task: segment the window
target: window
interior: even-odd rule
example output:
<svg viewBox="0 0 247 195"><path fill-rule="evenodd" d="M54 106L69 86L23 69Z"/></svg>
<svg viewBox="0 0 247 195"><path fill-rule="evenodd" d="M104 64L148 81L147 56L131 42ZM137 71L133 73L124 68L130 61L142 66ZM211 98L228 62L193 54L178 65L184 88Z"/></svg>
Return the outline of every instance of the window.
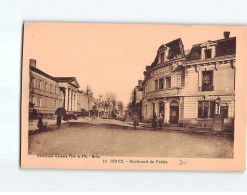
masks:
<svg viewBox="0 0 247 195"><path fill-rule="evenodd" d="M38 88L41 89L41 80L38 80Z"/></svg>
<svg viewBox="0 0 247 195"><path fill-rule="evenodd" d="M161 56L161 63L164 62L164 53L161 53L160 58Z"/></svg>
<svg viewBox="0 0 247 195"><path fill-rule="evenodd" d="M38 99L39 105L41 108L42 106L42 98L40 98Z"/></svg>
<svg viewBox="0 0 247 195"><path fill-rule="evenodd" d="M228 106L227 105L225 106L220 106L220 115L224 118L228 118Z"/></svg>
<svg viewBox="0 0 247 195"><path fill-rule="evenodd" d="M198 104L198 117L201 118L212 118L214 117L215 109L215 102L211 101L199 101Z"/></svg>
<svg viewBox="0 0 247 195"><path fill-rule="evenodd" d="M166 89L171 88L171 77L166 77Z"/></svg>
<svg viewBox="0 0 247 195"><path fill-rule="evenodd" d="M45 85L45 90L48 91L50 90L48 89L49 87L47 83Z"/></svg>
<svg viewBox="0 0 247 195"><path fill-rule="evenodd" d="M213 71L203 71L202 74L202 91L212 91L214 90L213 83Z"/></svg>
<svg viewBox="0 0 247 195"><path fill-rule="evenodd" d="M159 80L159 87L160 91L162 89L164 89L164 80L165 79L161 78Z"/></svg>
<svg viewBox="0 0 247 195"><path fill-rule="evenodd" d="M31 88L34 88L34 79L35 78L31 77Z"/></svg>
<svg viewBox="0 0 247 195"><path fill-rule="evenodd" d="M205 59L212 58L212 49L206 49L205 52Z"/></svg>
<svg viewBox="0 0 247 195"><path fill-rule="evenodd" d="M36 82L37 84L37 79L34 78L34 88L38 87L37 86L37 85Z"/></svg>
<svg viewBox="0 0 247 195"><path fill-rule="evenodd" d="M158 88L158 80L155 80L155 89L157 92Z"/></svg>

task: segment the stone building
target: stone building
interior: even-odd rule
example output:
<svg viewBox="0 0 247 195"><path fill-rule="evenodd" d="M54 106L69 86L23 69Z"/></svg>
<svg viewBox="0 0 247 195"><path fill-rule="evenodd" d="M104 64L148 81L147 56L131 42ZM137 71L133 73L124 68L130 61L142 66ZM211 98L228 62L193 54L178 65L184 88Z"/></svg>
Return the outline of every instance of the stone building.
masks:
<svg viewBox="0 0 247 195"><path fill-rule="evenodd" d="M37 68L35 59L30 59L30 64L29 68L30 72L29 101L29 107L35 109L37 113L41 113L44 115L54 115L57 108L61 107L65 108L68 113L72 113L77 111L77 96L79 85L75 77L53 77Z"/></svg>
<svg viewBox="0 0 247 195"><path fill-rule="evenodd" d="M92 110L94 105L95 105L95 100L93 96L91 95L93 94L89 92L91 91L87 91L79 90L78 93L78 100L77 105L78 103L78 107L77 111L88 111Z"/></svg>
<svg viewBox="0 0 247 195"><path fill-rule="evenodd" d="M219 115L223 122L225 129L233 127L235 98L235 73L236 51L236 37L229 37L230 32L225 32L223 39L212 41L207 41L203 43L193 45L190 51L184 51L182 40L178 39L164 45L159 48L155 59L151 66L147 66L144 75L143 89L144 93L143 105L143 116L146 121L152 119L154 112L163 116L165 124L178 124L190 126L196 126L204 128L211 128L215 126L215 117Z"/></svg>
<svg viewBox="0 0 247 195"><path fill-rule="evenodd" d="M37 110L37 113L48 114L54 114L56 109L64 104L64 97L62 93L59 88L59 84L55 78L42 71L36 67L36 60L32 59L30 59L30 73L29 100L30 104L34 106L32 107Z"/></svg>

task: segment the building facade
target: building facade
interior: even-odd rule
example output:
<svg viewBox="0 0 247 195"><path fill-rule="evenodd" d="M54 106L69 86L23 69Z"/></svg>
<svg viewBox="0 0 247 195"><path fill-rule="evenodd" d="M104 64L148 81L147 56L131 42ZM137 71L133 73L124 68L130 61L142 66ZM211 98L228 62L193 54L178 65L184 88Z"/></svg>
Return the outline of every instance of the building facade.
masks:
<svg viewBox="0 0 247 195"><path fill-rule="evenodd" d="M142 114L145 120L152 120L154 113L161 114L166 124L180 124L186 126L195 126L203 128L215 128L217 116L223 123L224 129L231 129L234 125L235 87L236 41L236 37L229 37L229 32L225 32L223 39L213 41L209 41L199 44L193 45L191 50L184 51L182 40L178 39L164 45L159 48L155 59L151 66L147 66L144 73L143 92L144 95L142 107Z"/></svg>
<svg viewBox="0 0 247 195"><path fill-rule="evenodd" d="M30 76L29 97L29 105L31 104L36 111L37 109L37 113L48 114L54 114L57 108L63 105L64 99L63 95L60 90L56 79L42 71L37 68L36 67L36 60L32 59L30 59Z"/></svg>
<svg viewBox="0 0 247 195"><path fill-rule="evenodd" d="M64 99L64 103L62 107L69 113L77 112L78 93L78 91L79 85L75 77L55 77L56 81L57 80L59 88L63 95Z"/></svg>
<svg viewBox="0 0 247 195"><path fill-rule="evenodd" d="M93 106L96 105L96 101L91 92L90 91L90 90L85 91L81 90L79 90L78 93L78 100L77 105L78 103L77 111L88 111L93 110Z"/></svg>
<svg viewBox="0 0 247 195"><path fill-rule="evenodd" d="M41 113L44 115L54 115L57 108L61 107L66 109L65 110L69 113L77 111L77 96L79 85L75 77L54 77L42 71L36 67L36 59L30 59L29 71L30 75L29 98L29 110L36 110L37 114Z"/></svg>

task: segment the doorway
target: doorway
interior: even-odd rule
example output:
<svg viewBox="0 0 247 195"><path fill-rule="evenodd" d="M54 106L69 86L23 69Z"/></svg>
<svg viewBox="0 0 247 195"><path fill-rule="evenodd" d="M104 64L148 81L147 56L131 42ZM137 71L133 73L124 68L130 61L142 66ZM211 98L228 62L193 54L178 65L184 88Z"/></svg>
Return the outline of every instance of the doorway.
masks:
<svg viewBox="0 0 247 195"><path fill-rule="evenodd" d="M179 116L179 105L177 101L172 101L170 105L170 123L173 124L178 124Z"/></svg>
<svg viewBox="0 0 247 195"><path fill-rule="evenodd" d="M159 102L159 115L160 113L163 119L164 122L164 115L165 111L164 113L165 107L165 106L164 102L160 101L162 102Z"/></svg>

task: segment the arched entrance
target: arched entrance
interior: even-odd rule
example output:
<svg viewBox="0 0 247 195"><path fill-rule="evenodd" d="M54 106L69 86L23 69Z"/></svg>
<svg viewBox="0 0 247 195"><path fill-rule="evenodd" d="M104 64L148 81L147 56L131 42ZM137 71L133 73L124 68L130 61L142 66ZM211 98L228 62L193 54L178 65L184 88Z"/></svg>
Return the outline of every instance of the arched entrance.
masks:
<svg viewBox="0 0 247 195"><path fill-rule="evenodd" d="M165 109L165 105L164 102L160 101L159 104L159 114L161 114L164 121L164 115L165 111L164 113Z"/></svg>
<svg viewBox="0 0 247 195"><path fill-rule="evenodd" d="M172 101L170 105L170 123L175 124L177 124L179 119L179 105L177 101Z"/></svg>

